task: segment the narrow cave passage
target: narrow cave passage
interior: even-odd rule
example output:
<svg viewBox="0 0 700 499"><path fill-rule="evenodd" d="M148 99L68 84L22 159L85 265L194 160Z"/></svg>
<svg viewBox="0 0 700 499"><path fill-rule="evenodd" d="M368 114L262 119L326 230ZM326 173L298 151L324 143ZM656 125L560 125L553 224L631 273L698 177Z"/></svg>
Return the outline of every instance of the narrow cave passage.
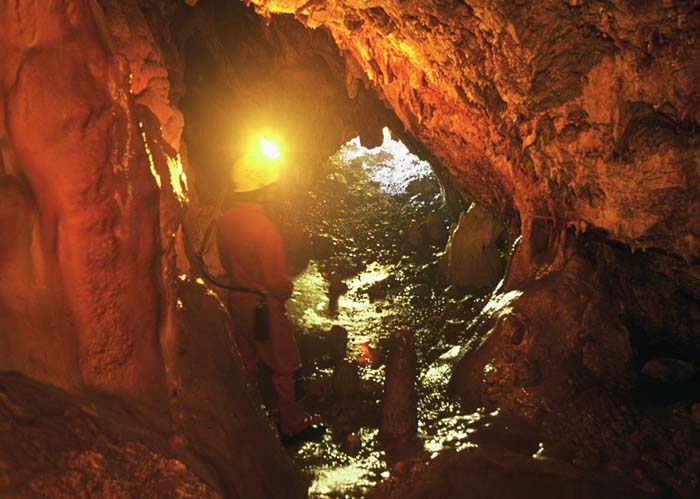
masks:
<svg viewBox="0 0 700 499"><path fill-rule="evenodd" d="M539 499L695 499L700 496L700 6L699 0L374 0L0 0L0 498L48 497L317 498L535 497ZM287 341L285 372L263 372L259 397L239 333L263 332L255 341L265 342L273 314ZM228 252L246 237L217 229L236 203L248 206L239 220L268 237L253 252ZM232 265L268 256L265 267L277 274L229 292ZM301 349L308 411L319 415L326 428L316 427L301 404L299 357L285 303ZM238 168L251 158L261 159L242 188ZM275 399L295 408L284 422Z"/></svg>
<svg viewBox="0 0 700 499"><path fill-rule="evenodd" d="M295 209L284 205L277 218L281 227L306 228L310 235L310 262L295 279L295 290L287 309L295 322L306 375L308 406L318 412L331 430L323 442L305 444L293 453L294 460L313 476L309 494L315 497L346 494L363 495L395 467L406 469L431 459L424 449L442 450L442 442L457 448L464 445L467 430L458 423L448 428L443 421L454 416L458 409L446 393L455 346L466 332L466 325L451 319L474 307L479 295L465 295L454 289L446 291L447 279L440 271L440 261L448 236L448 226L457 220L445 205L438 180L427 163L414 156L385 127L383 144L373 149L363 148L357 138L347 143L327 163L320 178L307 185L306 201ZM420 439L414 434L383 445L379 433L391 333L400 330L409 330L415 342L418 396L414 415L405 414L406 419L417 416ZM409 386L416 373L410 370L388 374L395 377L404 377ZM445 341L441 330L449 320L452 337Z"/></svg>

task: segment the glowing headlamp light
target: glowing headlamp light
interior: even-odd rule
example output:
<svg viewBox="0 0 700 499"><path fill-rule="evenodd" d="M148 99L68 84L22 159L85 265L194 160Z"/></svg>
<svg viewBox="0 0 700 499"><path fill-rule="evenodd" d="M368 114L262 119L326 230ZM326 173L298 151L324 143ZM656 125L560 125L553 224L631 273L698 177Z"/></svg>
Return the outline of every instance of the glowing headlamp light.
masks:
<svg viewBox="0 0 700 499"><path fill-rule="evenodd" d="M265 138L262 138L261 141L260 151L262 155L269 159L278 159L281 155L280 151L277 145L273 142Z"/></svg>
<svg viewBox="0 0 700 499"><path fill-rule="evenodd" d="M233 192L250 192L270 185L276 182L280 179L282 167L282 161L278 161L281 156L281 151L276 143L266 138L261 138L258 147L239 157L234 163L231 170L230 178Z"/></svg>

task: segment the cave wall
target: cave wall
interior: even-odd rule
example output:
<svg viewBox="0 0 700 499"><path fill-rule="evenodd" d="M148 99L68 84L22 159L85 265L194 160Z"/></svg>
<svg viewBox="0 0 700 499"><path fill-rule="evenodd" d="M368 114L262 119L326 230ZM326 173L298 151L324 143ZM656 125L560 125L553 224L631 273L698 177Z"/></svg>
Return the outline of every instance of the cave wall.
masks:
<svg viewBox="0 0 700 499"><path fill-rule="evenodd" d="M24 268L6 275L2 285L9 311L2 316L4 330L24 326L25 330L5 336L7 347L2 353L2 368L18 370L65 387L83 386L110 391L149 404L165 401L165 378L157 337L158 297L154 282L158 266L157 253L158 189L149 169L128 87L129 71L125 58L108 53L105 38L87 2L24 4L5 2L1 11L3 31L2 74L4 157L10 158L11 169L3 171L6 185L15 185L15 196L21 196L23 207L19 212L30 232L17 241L8 238L16 250L7 255L24 261ZM40 323L30 329L17 318L26 315ZM3 269L17 269L12 261L4 261ZM13 290L26 290L27 299ZM41 321L47 312L49 321Z"/></svg>
<svg viewBox="0 0 700 499"><path fill-rule="evenodd" d="M328 28L348 62L348 88L366 80L394 110L406 128L440 159L452 174L462 192L520 228L525 235L536 218L554 220L557 227L575 226L580 232L591 226L604 229L610 237L636 248L658 247L691 261L700 254L698 206L698 95L700 47L697 36L700 19L696 2L510 2L502 1L444 2L311 2L287 0L253 0L261 14L290 13L311 28Z"/></svg>
<svg viewBox="0 0 700 499"><path fill-rule="evenodd" d="M238 145L224 146L259 125L258 115L286 115L298 172L358 132L371 146L382 124L399 125L441 162L464 197L477 202L522 236L511 258L504 287L518 292L495 295L484 313L484 341L471 344L454 378L462 395L532 418L558 421L550 429L571 439L574 429L590 437L603 427L611 441L634 433L633 451L652 445L666 450L675 430L638 431L659 422L611 400L638 385L640 368L656 349L699 361L700 234L698 124L700 120L700 12L696 1L407 2L253 0L263 18L255 20L237 1L168 2L164 0L0 2L0 225L3 237L0 243L0 370L14 370L73 392L108 391L153 414L154 424L171 435L169 451L194 469L202 479L231 495L297 494L298 481L244 387L224 310L208 290L191 279L191 246L181 229L186 210L216 199L217 183ZM685 448L676 454L689 463L699 455ZM673 485L673 465L656 472ZM619 445L612 454L627 455L631 450ZM280 479L272 483L264 477L273 470ZM206 342L197 341L202 331L212 331ZM200 56L209 68L193 68ZM691 477L696 468L689 464L682 472ZM195 148L189 155L182 132ZM383 110L374 93L393 111Z"/></svg>
<svg viewBox="0 0 700 499"><path fill-rule="evenodd" d="M507 225L512 244L505 279L468 328L451 384L468 411L484 406L537 425L560 456L586 469L628 470L645 490L656 493L668 487L689 498L698 485L700 458L696 425L700 326L700 152L699 117L700 51L700 6L697 1L443 1L332 2L284 0L252 0L261 16L292 15L310 28L329 30L346 60L348 90L367 83L392 109L406 130L441 162L466 200L473 200ZM659 378L650 380L650 366L669 365Z"/></svg>
<svg viewBox="0 0 700 499"><path fill-rule="evenodd" d="M158 436L135 432L118 435L127 446L145 447L166 458L172 470L187 464L209 487L228 497L297 497L303 493L299 477L279 445L276 434L244 382L240 359L233 343L228 315L218 298L191 273L181 224L191 196L189 176L193 177L182 136L183 118L175 102L183 91L178 46L167 30L187 5L157 2L75 0L38 2L0 1L0 188L0 371L14 371L65 390L64 399L81 400L88 396L117 397L127 413ZM57 477L54 486L70 491L79 486L65 468L84 442L67 439L48 473ZM10 457L2 463L6 471L0 479L1 496L17 488L24 464ZM0 413L2 440L9 438L17 416L11 410ZM53 444L38 434L32 445L46 450ZM264 479L271 472L277 480Z"/></svg>

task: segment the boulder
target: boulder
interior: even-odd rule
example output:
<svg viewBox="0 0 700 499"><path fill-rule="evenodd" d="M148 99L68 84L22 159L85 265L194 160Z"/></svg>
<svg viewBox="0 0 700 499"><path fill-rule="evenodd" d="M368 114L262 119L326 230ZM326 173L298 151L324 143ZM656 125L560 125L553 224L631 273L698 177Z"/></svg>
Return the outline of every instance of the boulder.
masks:
<svg viewBox="0 0 700 499"><path fill-rule="evenodd" d="M328 347L332 361L335 363L344 359L347 352L348 332L344 327L337 325L333 325L327 336Z"/></svg>
<svg viewBox="0 0 700 499"><path fill-rule="evenodd" d="M503 226L485 210L473 204L468 211L460 214L458 224L450 236L443 259L442 266L450 283L471 292L495 286L504 274L504 262L500 252L494 244L503 231Z"/></svg>
<svg viewBox="0 0 700 499"><path fill-rule="evenodd" d="M414 248L418 248L422 246L426 243L425 230L425 222L415 222L406 229L405 232L406 241Z"/></svg>
<svg viewBox="0 0 700 499"><path fill-rule="evenodd" d="M311 240L312 258L318 260L324 260L329 258L333 253L333 248L334 244L333 240L330 236L326 235L311 235Z"/></svg>
<svg viewBox="0 0 700 499"><path fill-rule="evenodd" d="M352 411L356 407L360 384L359 365L356 361L348 361L340 359L336 364L333 371L332 380L333 391L335 402L335 408L342 412Z"/></svg>

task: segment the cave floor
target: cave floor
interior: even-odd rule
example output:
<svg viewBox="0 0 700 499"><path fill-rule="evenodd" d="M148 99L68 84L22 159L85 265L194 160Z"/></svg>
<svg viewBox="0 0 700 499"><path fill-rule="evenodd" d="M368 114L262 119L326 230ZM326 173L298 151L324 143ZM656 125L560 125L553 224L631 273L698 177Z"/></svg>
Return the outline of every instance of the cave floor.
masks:
<svg viewBox="0 0 700 499"><path fill-rule="evenodd" d="M468 437L473 427L483 423L485 414L459 415L455 404L444 391L458 348L436 335L440 329L433 327L445 314L474 313L479 300L472 296L448 295L445 282L437 272L439 255L444 246L451 217L443 206L439 185L428 164L409 154L399 142L385 141L385 147L367 150L354 141L344 147L328 164L328 174L314 185L309 208L298 222L307 228L317 246L331 246L332 250L315 258L295 280L295 291L288 310L296 323L307 381L307 404L331 429L322 442L306 444L292 453L295 461L312 476L309 494L320 497L364 494L394 470L407 471L423 465L444 449L471 445ZM390 334L397 329L410 329L415 337L419 368L419 439L401 442L380 442L378 435L380 405L385 375L385 358ZM328 334L334 324L347 329L348 343L346 358L357 366L359 374L357 393L351 402L340 400L334 394L333 370ZM423 222L429 217L433 218L432 239ZM351 378L337 383L354 384Z"/></svg>
<svg viewBox="0 0 700 499"><path fill-rule="evenodd" d="M311 237L310 261L306 267L302 256L288 313L295 323L305 372L307 407L321 418L329 430L323 440L287 450L309 480L309 497L461 497L469 490L469 497L510 497L516 487L519 497L648 497L641 491L619 483L617 478L586 472L551 457L541 445L537 430L484 409L466 415L448 392L448 381L470 323L488 300L488 295L467 295L447 283L438 266L454 216L445 209L439 185L428 164L411 155L400 142L386 141L383 147L367 150L355 139L328 161L327 174L312 181L301 208L281 207L276 217L282 227L304 227ZM388 441L378 435L389 338L393 331L406 328L414 334L417 359L418 437ZM347 330L346 366L356 366L356 371L334 373L332 326L340 326Z"/></svg>

